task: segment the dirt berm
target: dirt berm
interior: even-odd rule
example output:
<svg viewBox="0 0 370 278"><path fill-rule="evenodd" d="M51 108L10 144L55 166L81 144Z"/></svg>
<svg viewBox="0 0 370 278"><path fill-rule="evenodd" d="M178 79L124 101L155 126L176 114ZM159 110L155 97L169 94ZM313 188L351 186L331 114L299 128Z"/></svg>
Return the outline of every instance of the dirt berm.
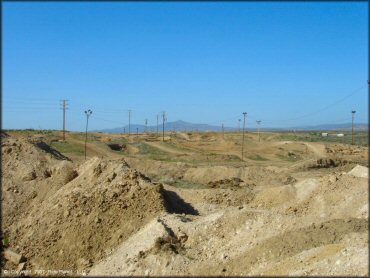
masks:
<svg viewBox="0 0 370 278"><path fill-rule="evenodd" d="M15 141L9 140L2 146L2 162L4 166L4 172L8 174L3 190L8 198L4 198L5 218L3 224L5 233L9 236L10 247L23 254L28 260L27 268L81 270L89 267L96 261L106 256L116 246L125 240L161 212L166 211L166 203L162 184L152 184L149 179L138 172L129 168L124 160L102 160L98 158L92 158L74 169L68 160L64 161L41 149L38 144L26 140L22 141ZM38 197L39 187L44 191L43 198Z"/></svg>

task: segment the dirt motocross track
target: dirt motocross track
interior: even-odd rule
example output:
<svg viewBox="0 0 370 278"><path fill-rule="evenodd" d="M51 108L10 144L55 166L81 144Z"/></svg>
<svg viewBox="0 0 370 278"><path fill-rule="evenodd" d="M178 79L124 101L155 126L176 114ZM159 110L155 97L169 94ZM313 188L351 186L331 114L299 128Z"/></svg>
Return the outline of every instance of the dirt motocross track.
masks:
<svg viewBox="0 0 370 278"><path fill-rule="evenodd" d="M2 274L11 275L59 275L200 275L368 275L368 148L335 143L290 141L266 140L259 142L255 134L246 135L246 160L240 160L240 134L194 133L177 133L168 135L163 143L151 134L128 138L122 135L95 134L96 138L89 143L88 160L73 150L58 151L50 137L26 136L21 133L8 132L7 136L2 136L2 241L3 247ZM82 139L71 133L66 138L76 148L83 144ZM23 260L15 260L6 255L9 250L23 256ZM120 149L115 151L109 148L108 142L118 142Z"/></svg>

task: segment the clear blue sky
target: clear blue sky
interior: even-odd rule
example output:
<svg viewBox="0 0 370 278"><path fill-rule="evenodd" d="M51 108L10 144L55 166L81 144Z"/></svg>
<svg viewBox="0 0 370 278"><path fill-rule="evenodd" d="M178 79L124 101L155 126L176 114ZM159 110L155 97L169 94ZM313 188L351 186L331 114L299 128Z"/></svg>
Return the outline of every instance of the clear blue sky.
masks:
<svg viewBox="0 0 370 278"><path fill-rule="evenodd" d="M262 120L263 126L276 127L351 122L351 110L357 110L356 122L368 122L368 2L276 2L192 3L188 2L108 3L97 2L75 3L17 3L5 2L3 6L3 86L2 98L3 128L29 128L62 129L61 99L68 99L67 130L83 130L85 123L84 109L94 110L90 123L91 129L119 127L128 124L128 109L132 109L132 123L144 124L145 118L151 126L156 123L156 115L165 109L169 121L183 120L191 122L230 126L234 127L244 111L248 113L247 126L254 126L257 119Z"/></svg>

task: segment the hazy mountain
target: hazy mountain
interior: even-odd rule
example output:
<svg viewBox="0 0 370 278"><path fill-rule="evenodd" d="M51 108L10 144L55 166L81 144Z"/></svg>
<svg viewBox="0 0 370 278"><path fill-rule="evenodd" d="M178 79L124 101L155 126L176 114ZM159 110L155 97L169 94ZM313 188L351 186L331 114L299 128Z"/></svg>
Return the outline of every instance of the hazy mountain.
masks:
<svg viewBox="0 0 370 278"><path fill-rule="evenodd" d="M179 120L179 121L165 123L164 128L165 131L222 131L222 127L213 125L191 123ZM260 129L265 131L272 130L282 131L285 130L320 130L324 131L335 130L350 130L352 126L351 123L346 123L342 124L326 124L311 126L298 126L286 128L273 128L265 127ZM128 133L129 129L128 125L124 126L110 129L96 130L100 132L115 133ZM146 128L145 125L131 124L130 130L132 134L138 132L140 133L145 132ZM363 123L359 123L354 125L356 130L367 131L369 126ZM147 131L153 132L157 132L157 126L148 126ZM224 130L227 131L236 131L239 129L232 127L226 127L225 125ZM257 129L254 127L252 128L246 128L246 130L250 131L254 131ZM158 127L158 131L161 132L163 127L161 123Z"/></svg>
<svg viewBox="0 0 370 278"><path fill-rule="evenodd" d="M165 131L221 131L223 127L219 126L215 126L206 124L198 124L190 123L183 121L179 120L179 121L165 123L164 128ZM126 126L109 129L97 130L101 132L118 133L124 133L124 132L128 133L129 128L127 124ZM130 129L132 134L138 131L140 133L145 131L145 125L131 124ZM147 131L153 132L157 131L157 126L148 126ZM235 128L225 127L225 131L237 130ZM163 127L161 123L158 127L159 132L163 130Z"/></svg>

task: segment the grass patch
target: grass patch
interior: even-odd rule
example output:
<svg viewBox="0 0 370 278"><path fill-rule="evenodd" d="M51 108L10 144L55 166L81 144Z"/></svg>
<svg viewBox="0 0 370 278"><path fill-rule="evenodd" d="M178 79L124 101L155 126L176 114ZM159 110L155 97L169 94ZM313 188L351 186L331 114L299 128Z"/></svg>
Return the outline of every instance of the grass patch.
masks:
<svg viewBox="0 0 370 278"><path fill-rule="evenodd" d="M149 158L154 160L165 161L171 161L171 159L168 155L168 154L162 151L157 148L151 146L147 144L142 142L137 142L139 143L135 143L131 144L133 145L139 149L140 154L145 155Z"/></svg>
<svg viewBox="0 0 370 278"><path fill-rule="evenodd" d="M84 155L84 146L79 145L75 144L71 144L69 141L63 142L54 141L50 143L50 145L61 153L66 153L80 155Z"/></svg>
<svg viewBox="0 0 370 278"><path fill-rule="evenodd" d="M188 148L190 147L183 146L177 143L171 142L166 142L165 144L174 148L174 149L190 152L194 152L194 149Z"/></svg>
<svg viewBox="0 0 370 278"><path fill-rule="evenodd" d="M108 143L114 143L123 144L127 144L128 142L128 140L127 139L122 137L123 138L111 138L111 140L108 140Z"/></svg>
<svg viewBox="0 0 370 278"><path fill-rule="evenodd" d="M257 154L254 154L247 157L248 158L252 160L259 161L265 161L269 160Z"/></svg>
<svg viewBox="0 0 370 278"><path fill-rule="evenodd" d="M204 189L209 188L209 187L203 184L191 182L191 181L180 179L175 179L172 181L166 182L170 185L178 188L191 189Z"/></svg>

